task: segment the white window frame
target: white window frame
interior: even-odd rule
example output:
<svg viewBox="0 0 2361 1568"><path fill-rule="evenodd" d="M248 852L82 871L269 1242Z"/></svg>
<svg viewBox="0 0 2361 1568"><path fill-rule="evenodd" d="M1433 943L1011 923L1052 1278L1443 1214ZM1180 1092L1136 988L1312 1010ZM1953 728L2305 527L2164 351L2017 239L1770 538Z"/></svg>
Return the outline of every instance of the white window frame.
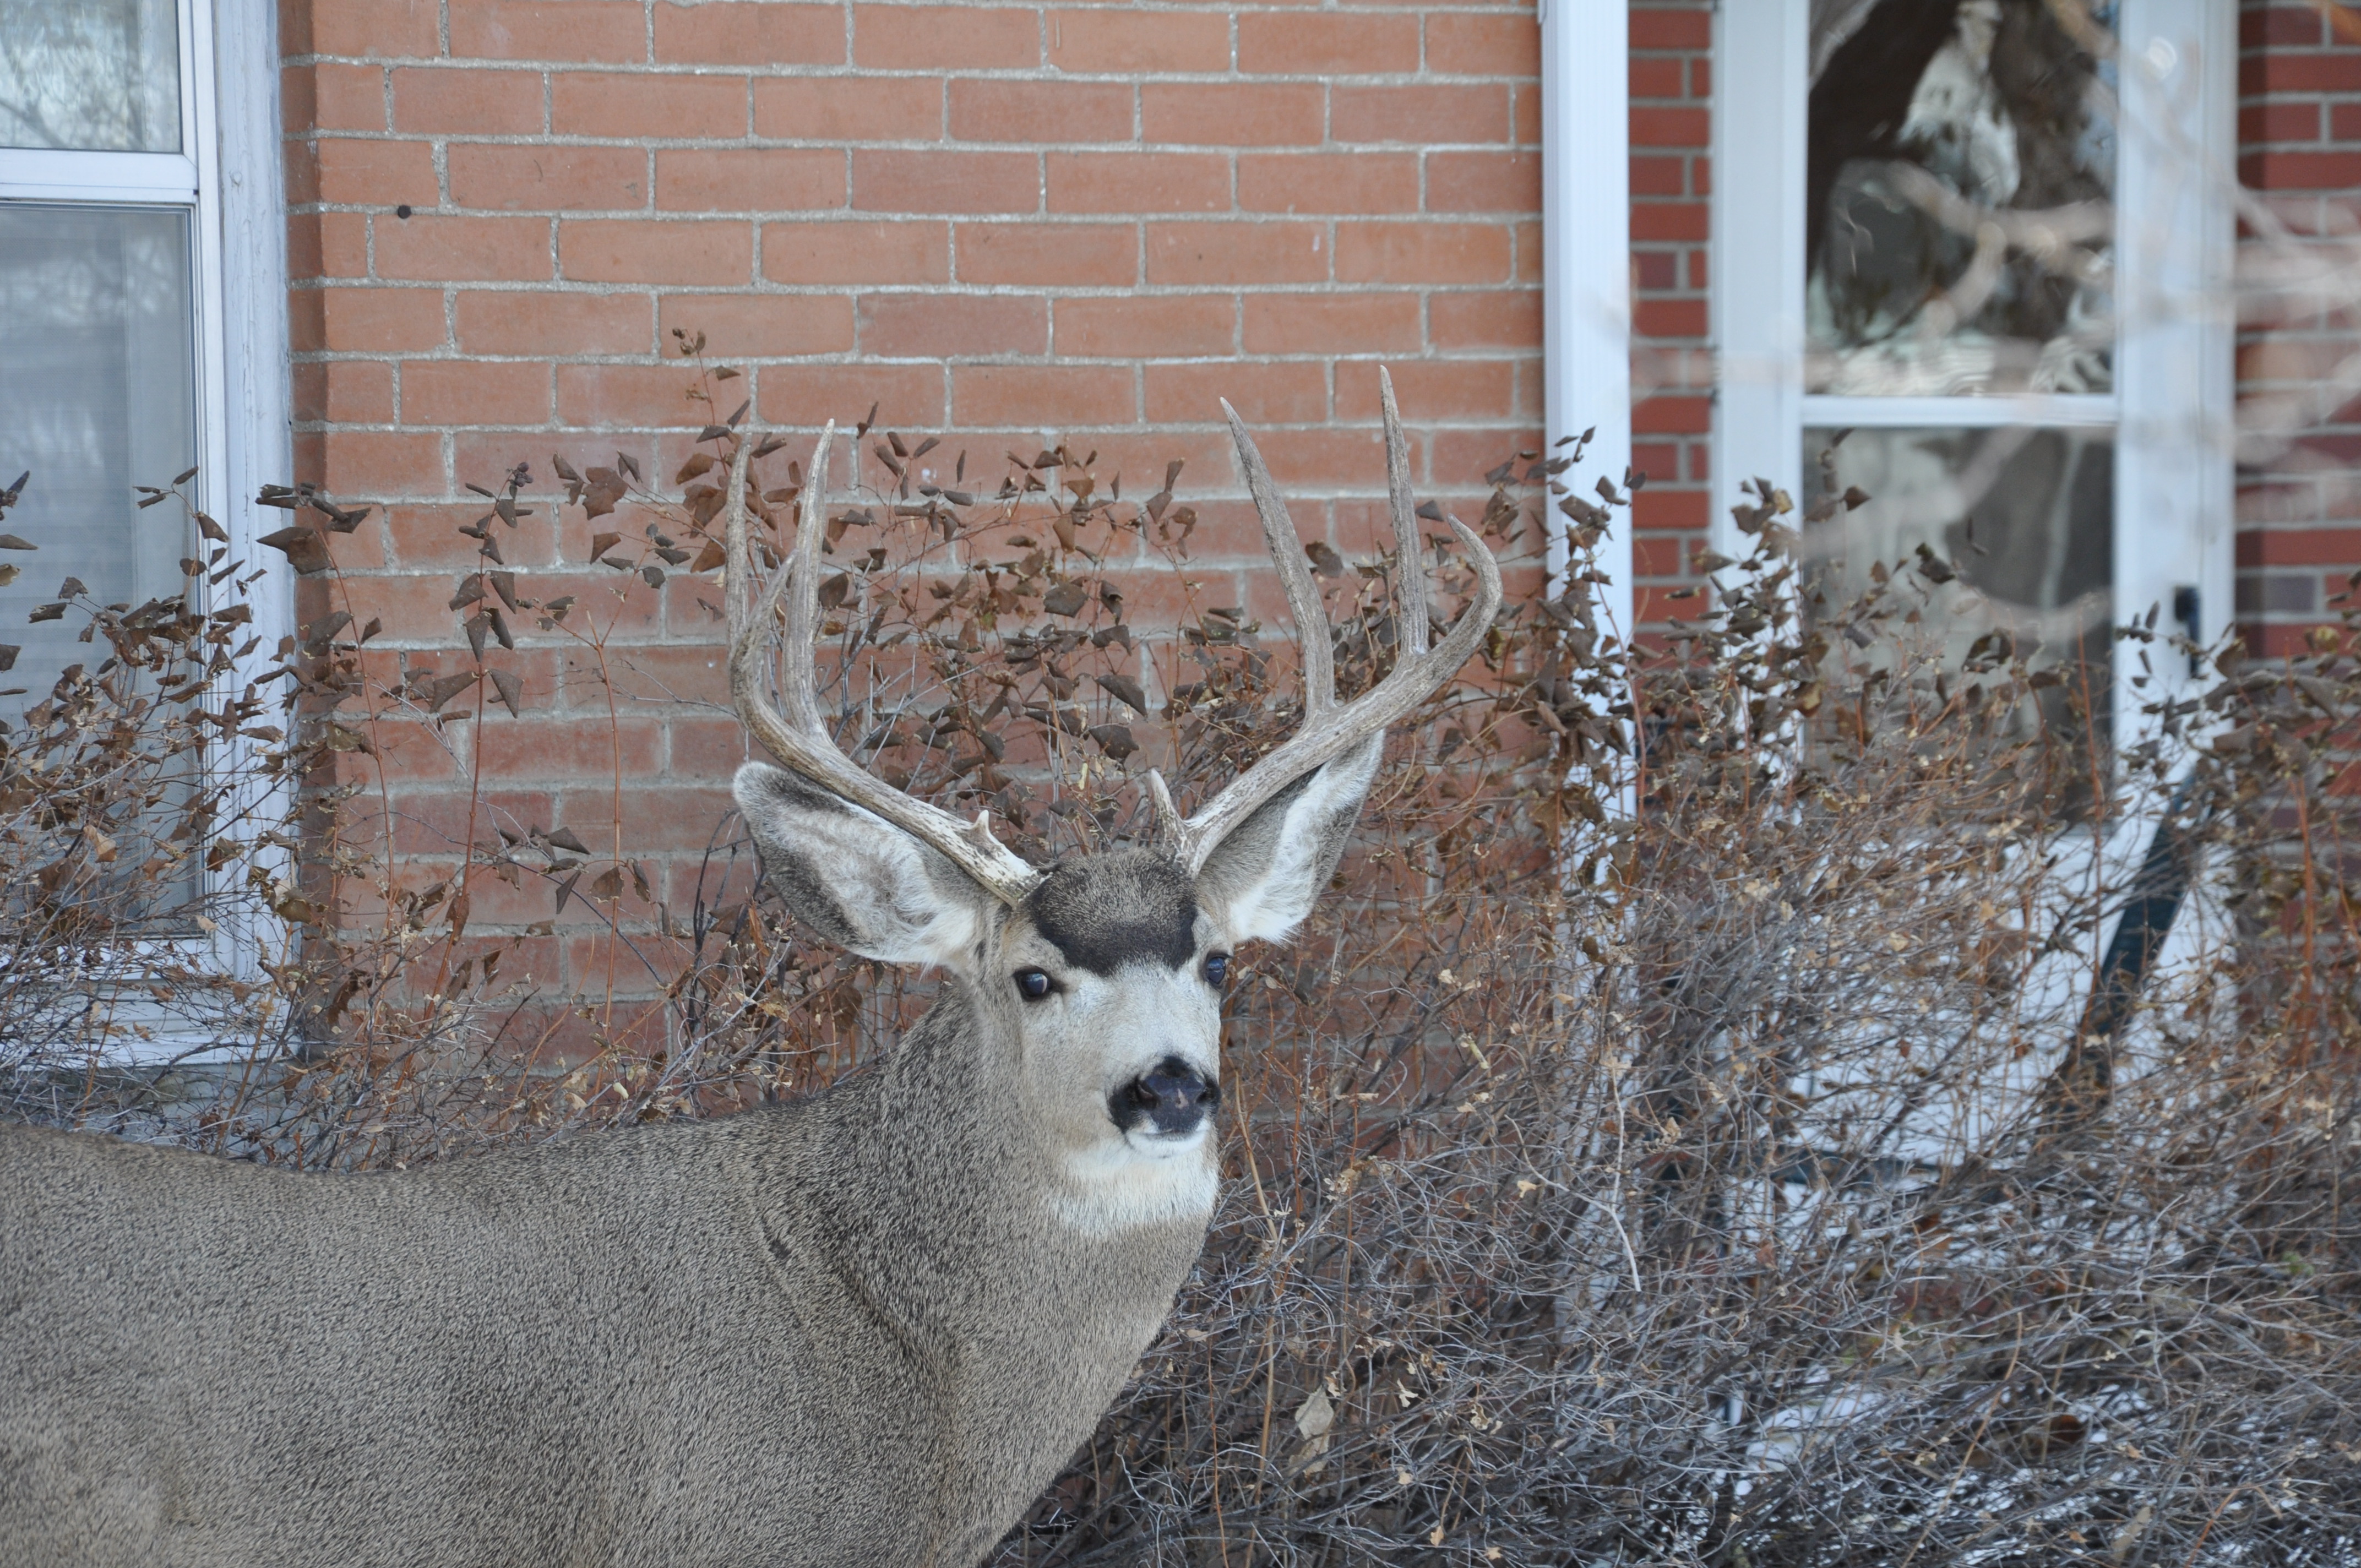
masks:
<svg viewBox="0 0 2361 1568"><path fill-rule="evenodd" d="M1805 393L1805 184L1810 0L1746 0L1717 8L1712 306L1719 367L1713 471L1715 549L1741 557L1746 548L1728 513L1741 478L1760 477L1800 497L1804 428L2113 424L2116 432L2114 609L2119 623L2160 604L2160 628L2170 620L2178 587L2199 588L2200 641L2214 639L2233 621L2235 521L2232 450L2233 214L2237 16L2235 0L2124 0L2121 13L2115 293L2120 321L2113 394L1910 398L1829 397ZM2137 659L2115 660L2116 740L2133 741L2160 692L2185 696L2192 681L2185 660L2152 657L2154 683L2136 689Z"/></svg>
<svg viewBox="0 0 2361 1568"><path fill-rule="evenodd" d="M229 532L231 557L265 575L247 590L256 652L221 683L233 697L273 663L280 639L295 630L291 576L280 555L256 542L287 520L254 504L261 485L288 480L291 464L285 208L280 119L280 66L275 8L270 0L178 0L181 151L164 153L0 148L0 202L178 207L190 214L198 504ZM250 981L282 935L272 929L221 927L210 939L191 938L189 959L215 973ZM152 1022L127 1004L117 1015L123 1024L149 1024L152 1039L121 1034L104 1043L105 1058L117 1064L183 1059L206 1042L180 1037L161 1013ZM163 482L147 475L125 475L123 485ZM250 803L268 814L273 800Z"/></svg>
<svg viewBox="0 0 2361 1568"><path fill-rule="evenodd" d="M1542 36L1544 422L1548 455L1558 455L1558 442L1594 429L1582 466L1561 477L1568 488L1587 495L1600 477L1620 488L1631 461L1631 296L1628 0L1541 0ZM1596 589L1605 625L1626 640L1634 633L1633 554L1631 514L1620 517L1598 552L1598 567L1609 582ZM1563 591L1568 561L1567 519L1553 506L1546 509L1550 592Z"/></svg>

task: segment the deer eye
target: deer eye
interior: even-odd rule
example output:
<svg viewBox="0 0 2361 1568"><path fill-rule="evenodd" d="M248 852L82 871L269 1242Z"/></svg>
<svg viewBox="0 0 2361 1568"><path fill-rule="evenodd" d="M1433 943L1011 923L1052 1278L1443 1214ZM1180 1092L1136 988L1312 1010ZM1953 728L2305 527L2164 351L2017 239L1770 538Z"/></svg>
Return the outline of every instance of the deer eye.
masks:
<svg viewBox="0 0 2361 1568"><path fill-rule="evenodd" d="M1053 990L1053 983L1047 972L1036 968L1027 968L1016 972L1014 979L1020 994L1029 1001L1037 1001L1046 998Z"/></svg>
<svg viewBox="0 0 2361 1568"><path fill-rule="evenodd" d="M1224 984L1229 957L1225 954L1217 953L1208 956L1204 965L1204 975L1208 982L1218 988Z"/></svg>

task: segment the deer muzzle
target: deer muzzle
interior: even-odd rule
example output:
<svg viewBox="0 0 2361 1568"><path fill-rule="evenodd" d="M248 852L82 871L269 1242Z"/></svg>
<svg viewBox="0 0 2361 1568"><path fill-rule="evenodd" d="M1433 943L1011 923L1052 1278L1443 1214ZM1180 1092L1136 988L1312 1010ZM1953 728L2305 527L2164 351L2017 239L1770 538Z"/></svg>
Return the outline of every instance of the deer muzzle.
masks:
<svg viewBox="0 0 2361 1568"><path fill-rule="evenodd" d="M1218 1084L1178 1057L1168 1057L1110 1096L1110 1115L1123 1131L1148 1133L1170 1137L1182 1137L1196 1132L1218 1106L1220 1092Z"/></svg>

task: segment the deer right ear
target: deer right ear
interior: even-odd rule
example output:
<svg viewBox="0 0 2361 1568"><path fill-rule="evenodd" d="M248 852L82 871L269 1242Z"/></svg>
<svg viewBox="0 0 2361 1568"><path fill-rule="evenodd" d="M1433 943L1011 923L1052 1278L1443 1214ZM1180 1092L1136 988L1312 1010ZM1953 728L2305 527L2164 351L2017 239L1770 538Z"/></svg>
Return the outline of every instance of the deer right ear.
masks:
<svg viewBox="0 0 2361 1568"><path fill-rule="evenodd" d="M890 822L778 768L750 762L736 774L732 792L772 885L796 917L828 938L862 956L882 961L965 967L983 929L991 895L941 855Z"/></svg>

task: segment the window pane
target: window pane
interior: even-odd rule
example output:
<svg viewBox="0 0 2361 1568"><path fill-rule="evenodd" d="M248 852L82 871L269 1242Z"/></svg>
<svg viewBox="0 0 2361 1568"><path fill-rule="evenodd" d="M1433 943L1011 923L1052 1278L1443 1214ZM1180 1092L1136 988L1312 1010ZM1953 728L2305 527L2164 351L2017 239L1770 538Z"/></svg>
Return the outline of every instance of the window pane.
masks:
<svg viewBox="0 0 2361 1568"><path fill-rule="evenodd" d="M1981 0L1947 6L1916 0L1814 0L1806 178L1808 391L1848 395L1949 395L2033 391L2094 393L2113 390L2114 307L2107 290L2116 160L2114 124L2103 106L2114 89L2114 68L2080 47L2048 5ZM2087 7L2101 26L2113 27L2115 5L2100 0Z"/></svg>
<svg viewBox="0 0 2361 1568"><path fill-rule="evenodd" d="M0 0L0 146L69 149L170 152L181 150L177 10L173 0Z"/></svg>
<svg viewBox="0 0 2361 1568"><path fill-rule="evenodd" d="M28 611L54 599L64 577L78 577L101 603L140 603L185 591L179 560L191 553L189 526L176 503L137 510L133 485L163 486L197 462L188 219L182 211L11 204L0 206L0 485L28 469L31 478L7 526L38 546L35 554L0 556L22 574L0 590L0 642L22 645L15 667L0 683L30 694L0 698L0 710L12 716L46 695L66 664L93 662L76 619L28 625Z"/></svg>
<svg viewBox="0 0 2361 1568"><path fill-rule="evenodd" d="M1922 544L1955 569L1957 578L1936 588L1917 627L1886 623L1891 634L1925 637L1925 649L1954 672L2021 653L2035 669L2059 668L2069 680L2045 693L2045 709L2053 722L2084 705L2103 736L2111 709L2114 464L2112 432L2015 429L1864 429L1804 432L1806 510L1828 491L1857 488L1871 499L1809 529L1806 541L1828 611L1838 611L1871 588L1872 568L1913 558Z"/></svg>

